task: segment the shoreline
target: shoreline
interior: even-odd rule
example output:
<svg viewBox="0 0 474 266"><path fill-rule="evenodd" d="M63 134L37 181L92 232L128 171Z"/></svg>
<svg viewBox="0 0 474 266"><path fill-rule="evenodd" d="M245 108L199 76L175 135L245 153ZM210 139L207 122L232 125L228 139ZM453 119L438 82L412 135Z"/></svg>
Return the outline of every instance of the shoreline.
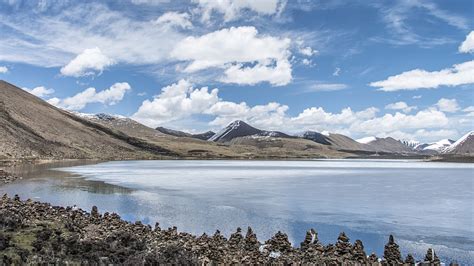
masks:
<svg viewBox="0 0 474 266"><path fill-rule="evenodd" d="M97 162L120 161L147 160L201 160L205 161L214 160L219 160L258 161L302 161L325 160L349 160L353 159L368 160L419 160L425 162L439 162L462 163L474 163L474 156L423 156L417 155L411 156L391 155L389 156L352 156L336 158L316 157L312 158L306 157L268 157L246 158L237 157L235 158L211 158L181 157L159 158L108 158L104 159L96 158L87 158L83 159L79 158L49 159L44 158L42 159L14 159L8 160L6 159L0 160L0 168L7 168L24 165L38 165L59 162L65 162L84 161Z"/></svg>
<svg viewBox="0 0 474 266"><path fill-rule="evenodd" d="M227 239L217 230L213 236L204 235L198 236L178 231L176 227L161 230L157 222L154 228L138 221L133 223L122 220L118 214L111 213L100 214L96 206L89 213L76 207L61 207L30 200L23 201L16 195L11 199L5 194L0 200L0 256L5 264L40 263L56 263L129 264L216 264L275 264L279 265L291 263L295 264L394 265L415 265L415 261L411 255L402 256L394 239L391 235L386 245L383 258L379 258L374 254L366 255L362 241L356 239L352 244L342 231L335 244L322 245L318 240L316 231L311 228L299 247L293 247L284 232L278 232L270 239L260 243L250 226L244 234L240 228ZM433 249L428 249L424 263L428 265L441 265Z"/></svg>

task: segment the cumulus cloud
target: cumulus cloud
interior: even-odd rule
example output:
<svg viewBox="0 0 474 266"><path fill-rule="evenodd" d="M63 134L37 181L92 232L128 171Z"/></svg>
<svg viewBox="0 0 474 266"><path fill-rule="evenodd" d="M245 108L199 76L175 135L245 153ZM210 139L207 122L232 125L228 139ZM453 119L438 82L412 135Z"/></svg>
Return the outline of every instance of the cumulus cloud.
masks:
<svg viewBox="0 0 474 266"><path fill-rule="evenodd" d="M416 106L407 106L409 105L405 102L401 101L400 102L392 103L385 106L385 109L394 110L401 110L406 113L408 113L417 108Z"/></svg>
<svg viewBox="0 0 474 266"><path fill-rule="evenodd" d="M161 93L157 95L151 100L144 100L137 112L131 117L145 124L155 127L159 124L180 119L204 112L219 100L217 94L219 90L215 89L209 91L208 87L203 87L199 89L194 89L191 83L186 80L180 80L179 82L162 88Z"/></svg>
<svg viewBox="0 0 474 266"><path fill-rule="evenodd" d="M209 21L214 11L223 15L225 21L230 21L238 18L243 10L250 10L259 14L266 15L271 15L275 14L282 8L284 8L286 1L274 0L262 0L258 1L248 0L192 0L199 6L203 21Z"/></svg>
<svg viewBox="0 0 474 266"><path fill-rule="evenodd" d="M43 86L39 86L34 88L33 89L23 88L22 89L38 97L42 98L49 95L54 93L56 91L53 89L49 89Z"/></svg>
<svg viewBox="0 0 474 266"><path fill-rule="evenodd" d="M117 83L113 84L110 88L97 92L95 88L91 87L73 96L64 99L54 98L48 100L49 103L59 107L70 110L80 110L84 108L87 104L94 103L101 103L107 105L113 105L121 101L127 91L132 90L129 84L125 82L122 83Z"/></svg>
<svg viewBox="0 0 474 266"><path fill-rule="evenodd" d="M465 108L464 107L463 112L474 112L474 106L470 106Z"/></svg>
<svg viewBox="0 0 474 266"><path fill-rule="evenodd" d="M80 77L82 76L93 75L97 72L102 72L105 68L114 64L113 60L104 55L98 47L94 47L96 48L86 49L69 62L68 64L61 68L60 73L66 76Z"/></svg>
<svg viewBox="0 0 474 266"><path fill-rule="evenodd" d="M301 62L303 63L301 64L308 66L312 66L312 60L310 59L304 58Z"/></svg>
<svg viewBox="0 0 474 266"><path fill-rule="evenodd" d="M458 48L459 52L464 53L474 53L474 31L471 31L466 37L466 38Z"/></svg>
<svg viewBox="0 0 474 266"><path fill-rule="evenodd" d="M430 89L437 88L441 86L456 86L474 83L474 60L454 65L453 67L432 72L420 69L417 69L401 73L401 74L390 77L385 80L370 83L370 86L380 88L379 90L384 91L415 90L425 88Z"/></svg>
<svg viewBox="0 0 474 266"><path fill-rule="evenodd" d="M265 81L275 85L287 85L291 80L292 76L291 71L291 64L288 59L290 55L290 39L259 35L258 30L254 27L233 27L209 33L199 37L188 37L179 43L171 53L171 56L177 60L189 62L183 71L187 73L190 73L210 68L219 68L224 69L224 75L220 80L224 82L242 84L254 84Z"/></svg>
<svg viewBox="0 0 474 266"><path fill-rule="evenodd" d="M247 85L254 85L261 82L268 82L273 85L278 86L286 85L290 82L292 78L291 70L291 64L286 60L280 60L282 61L277 61L275 66L271 66L260 63L252 67L246 67L242 64L233 65L226 69L224 73L224 77L221 78L220 81L226 83L231 83Z"/></svg>
<svg viewBox="0 0 474 266"><path fill-rule="evenodd" d="M188 13L170 12L166 12L153 22L158 25L175 26L185 29L188 29L193 27L193 26L190 20L190 16Z"/></svg>
<svg viewBox="0 0 474 266"><path fill-rule="evenodd" d="M392 114L388 114L356 123L353 123L350 128L350 132L365 132L369 135L391 135L390 133L402 130L407 131L412 130L434 128L439 128L448 125L449 120L445 114L439 110L429 109L422 110L413 115L404 114L399 112Z"/></svg>
<svg viewBox="0 0 474 266"><path fill-rule="evenodd" d="M8 68L4 66L0 66L0 74L3 74L8 72Z"/></svg>
<svg viewBox="0 0 474 266"><path fill-rule="evenodd" d="M317 53L317 51L312 49L312 48L308 46L309 47L303 47L299 48L299 51L301 54L309 57Z"/></svg>
<svg viewBox="0 0 474 266"><path fill-rule="evenodd" d="M441 98L436 104L436 105L440 111L447 112L455 112L459 110L460 110L460 108L458 104L456 99L451 99Z"/></svg>

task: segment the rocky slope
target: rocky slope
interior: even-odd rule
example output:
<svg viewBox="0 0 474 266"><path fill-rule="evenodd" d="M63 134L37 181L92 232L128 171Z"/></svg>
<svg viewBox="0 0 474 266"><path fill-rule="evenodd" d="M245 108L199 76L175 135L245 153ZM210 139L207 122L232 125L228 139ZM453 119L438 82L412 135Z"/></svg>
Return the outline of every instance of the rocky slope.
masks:
<svg viewBox="0 0 474 266"><path fill-rule="evenodd" d="M10 198L5 195L0 200L0 264L11 265L49 265L182 265L228 265L232 264L301 265L413 265L416 260L409 253L404 260L399 248L391 235L385 247L381 261L374 253L367 257L362 241L357 240L352 244L344 233L340 234L335 244L323 245L318 239L316 230L310 229L299 247L293 247L285 233L278 232L270 239L261 244L250 226L244 236L240 228L227 239L218 231L212 236L205 235L197 236L182 232L178 232L176 227L161 230L157 222L154 228L140 222L130 223L123 220L115 213L100 214L95 206L90 213L75 207L60 207L29 200L22 202L18 196ZM433 249L429 249L423 261L429 265L439 265L440 262Z"/></svg>
<svg viewBox="0 0 474 266"><path fill-rule="evenodd" d="M175 156L175 153L160 146L148 143L120 132L82 118L55 107L15 86L0 80L0 140L0 160L21 158L25 159L46 158L87 158L110 159L149 158L160 158L164 156Z"/></svg>
<svg viewBox="0 0 474 266"><path fill-rule="evenodd" d="M340 134L326 133L322 133L311 131L305 131L301 136L302 138L311 140L318 143L325 145L330 145L334 148L338 150L355 151L366 151L370 152L374 151L370 146L360 143L344 135Z"/></svg>
<svg viewBox="0 0 474 266"><path fill-rule="evenodd" d="M474 131L471 131L466 134L458 140L447 147L443 150L443 153L447 154L468 155L474 155Z"/></svg>
<svg viewBox="0 0 474 266"><path fill-rule="evenodd" d="M181 131L171 129L163 127L158 127L155 129L162 133L178 137L186 137L199 139L203 140L207 140L214 135L215 135L215 132L211 131L208 131L203 133L193 134Z"/></svg>
<svg viewBox="0 0 474 266"><path fill-rule="evenodd" d="M379 152L393 153L400 154L412 154L416 153L415 150L404 144L400 141L390 137L383 138L371 137L367 137L369 138L364 138L359 140L361 144L368 146L371 150Z"/></svg>

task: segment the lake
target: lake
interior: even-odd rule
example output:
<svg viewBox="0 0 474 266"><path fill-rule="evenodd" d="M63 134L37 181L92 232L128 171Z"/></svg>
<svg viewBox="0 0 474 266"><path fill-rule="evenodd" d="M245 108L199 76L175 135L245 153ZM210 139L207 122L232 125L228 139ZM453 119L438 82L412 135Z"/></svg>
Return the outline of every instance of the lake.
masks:
<svg viewBox="0 0 474 266"><path fill-rule="evenodd" d="M102 212L116 212L129 221L139 220L154 225L157 220L163 228L177 226L179 231L184 231L200 235L204 232L212 235L217 228L227 237L239 227L251 226L262 243L278 231L286 232L294 246L299 246L309 228L318 230L320 240L324 243L335 243L339 232L345 231L352 241L361 238L369 255L373 251L379 256L383 255L383 248L390 234L394 234L404 257L409 251L418 259L423 259L427 248L434 247L441 259L449 263L453 259L470 264L474 259L474 164L427 162L408 160L329 160L299 161L163 161L121 161L97 163L68 162L45 165L19 167L12 170L23 176L22 180L0 187L0 192L52 203L56 205L76 205L89 211L94 204Z"/></svg>

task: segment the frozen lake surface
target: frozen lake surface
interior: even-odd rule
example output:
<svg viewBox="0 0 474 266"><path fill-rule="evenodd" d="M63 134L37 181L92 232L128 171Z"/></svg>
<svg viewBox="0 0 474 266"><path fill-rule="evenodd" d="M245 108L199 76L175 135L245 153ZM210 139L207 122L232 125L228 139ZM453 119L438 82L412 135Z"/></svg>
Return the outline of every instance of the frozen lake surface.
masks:
<svg viewBox="0 0 474 266"><path fill-rule="evenodd" d="M60 205L76 205L87 210L96 204L101 212L117 212L126 220L139 220L153 225L159 220L161 227L177 226L178 230L198 234L207 233L212 235L217 228L228 237L238 227L252 227L262 243L279 230L286 232L295 247L303 240L306 230L314 228L318 231L320 240L324 243L335 243L340 231L346 231L352 242L361 238L368 254L374 252L381 257L389 234L393 234L400 245L404 257L409 250L418 259L423 258L428 247L434 247L441 259L449 262L453 259L466 263L474 262L474 164L441 163L395 160L318 160L314 161L122 161L66 167L62 164L54 166L55 170L41 166L17 169L25 178L17 182L0 187L0 192L14 194Z"/></svg>

